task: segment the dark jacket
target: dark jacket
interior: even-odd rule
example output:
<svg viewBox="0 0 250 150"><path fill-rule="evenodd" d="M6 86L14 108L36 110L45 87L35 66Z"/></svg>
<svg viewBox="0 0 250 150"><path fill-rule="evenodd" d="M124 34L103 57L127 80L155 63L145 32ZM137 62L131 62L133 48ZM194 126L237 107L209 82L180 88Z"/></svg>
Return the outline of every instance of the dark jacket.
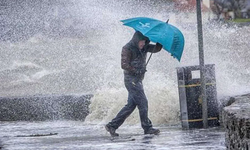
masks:
<svg viewBox="0 0 250 150"><path fill-rule="evenodd" d="M149 39L143 35L143 34L138 31L136 31L131 40L122 48L121 59L121 68L124 69L124 74L128 74L132 75L136 73L137 70L145 69L146 71L146 64L147 52L155 53L159 52L162 48L162 45L158 43L155 45L149 44ZM141 50L139 50L138 46L138 42L141 40L146 40L146 43L143 49Z"/></svg>

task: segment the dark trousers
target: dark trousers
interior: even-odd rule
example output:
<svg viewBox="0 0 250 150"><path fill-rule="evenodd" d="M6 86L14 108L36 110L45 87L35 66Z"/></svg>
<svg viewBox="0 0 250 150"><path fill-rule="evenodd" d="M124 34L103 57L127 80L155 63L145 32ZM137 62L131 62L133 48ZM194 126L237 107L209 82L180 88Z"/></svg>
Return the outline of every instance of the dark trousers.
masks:
<svg viewBox="0 0 250 150"><path fill-rule="evenodd" d="M142 81L143 77L138 77L130 75L126 75L126 73L124 79L126 89L128 90L128 98L127 103L120 111L114 119L110 122L109 121L109 125L116 129L120 127L118 126L121 126L127 117L133 112L136 107L137 106L139 110L140 119L142 128L145 130L148 130L151 126L152 128L152 124L149 118L148 117L148 102L146 96L144 92Z"/></svg>

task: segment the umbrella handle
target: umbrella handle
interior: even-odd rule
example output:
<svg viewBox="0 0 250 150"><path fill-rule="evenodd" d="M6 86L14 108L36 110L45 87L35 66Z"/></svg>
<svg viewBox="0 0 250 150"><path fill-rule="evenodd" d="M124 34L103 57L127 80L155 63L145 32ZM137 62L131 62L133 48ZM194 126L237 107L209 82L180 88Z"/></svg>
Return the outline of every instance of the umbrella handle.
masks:
<svg viewBox="0 0 250 150"><path fill-rule="evenodd" d="M148 63L152 56L153 52L152 52L148 60L147 59L146 67Z"/></svg>
<svg viewBox="0 0 250 150"><path fill-rule="evenodd" d="M151 58L154 51L153 51L150 56L146 64L146 67L148 63ZM169 19L165 22L168 24L169 20Z"/></svg>

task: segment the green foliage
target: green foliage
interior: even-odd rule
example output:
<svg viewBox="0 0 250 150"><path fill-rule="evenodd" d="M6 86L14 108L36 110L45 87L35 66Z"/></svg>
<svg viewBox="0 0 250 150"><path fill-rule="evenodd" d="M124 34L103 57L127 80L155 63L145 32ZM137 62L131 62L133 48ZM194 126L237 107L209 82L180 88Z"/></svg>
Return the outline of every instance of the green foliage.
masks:
<svg viewBox="0 0 250 150"><path fill-rule="evenodd" d="M233 22L240 22L238 23L243 22L250 22L250 19L243 19L237 18L239 19L234 19Z"/></svg>

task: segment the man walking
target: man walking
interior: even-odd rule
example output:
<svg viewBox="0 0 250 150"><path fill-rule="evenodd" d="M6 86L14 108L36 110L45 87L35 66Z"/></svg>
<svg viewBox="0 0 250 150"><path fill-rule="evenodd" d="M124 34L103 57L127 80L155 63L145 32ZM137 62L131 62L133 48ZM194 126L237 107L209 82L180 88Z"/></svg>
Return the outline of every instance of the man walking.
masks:
<svg viewBox="0 0 250 150"><path fill-rule="evenodd" d="M143 81L146 70L146 64L147 52L155 53L160 51L162 49L162 45L158 43L155 45L149 44L150 40L138 31L136 31L133 36L131 40L122 48L121 61L121 66L124 71L124 80L125 86L128 91L128 98L127 103L120 111L114 119L105 126L106 130L113 136L119 136L119 134L115 132L122 124L125 120L134 110L137 106L139 110L141 125L144 130L144 134L156 134L160 133L160 129L154 129L150 120L148 117L148 101L144 92L142 81Z"/></svg>

